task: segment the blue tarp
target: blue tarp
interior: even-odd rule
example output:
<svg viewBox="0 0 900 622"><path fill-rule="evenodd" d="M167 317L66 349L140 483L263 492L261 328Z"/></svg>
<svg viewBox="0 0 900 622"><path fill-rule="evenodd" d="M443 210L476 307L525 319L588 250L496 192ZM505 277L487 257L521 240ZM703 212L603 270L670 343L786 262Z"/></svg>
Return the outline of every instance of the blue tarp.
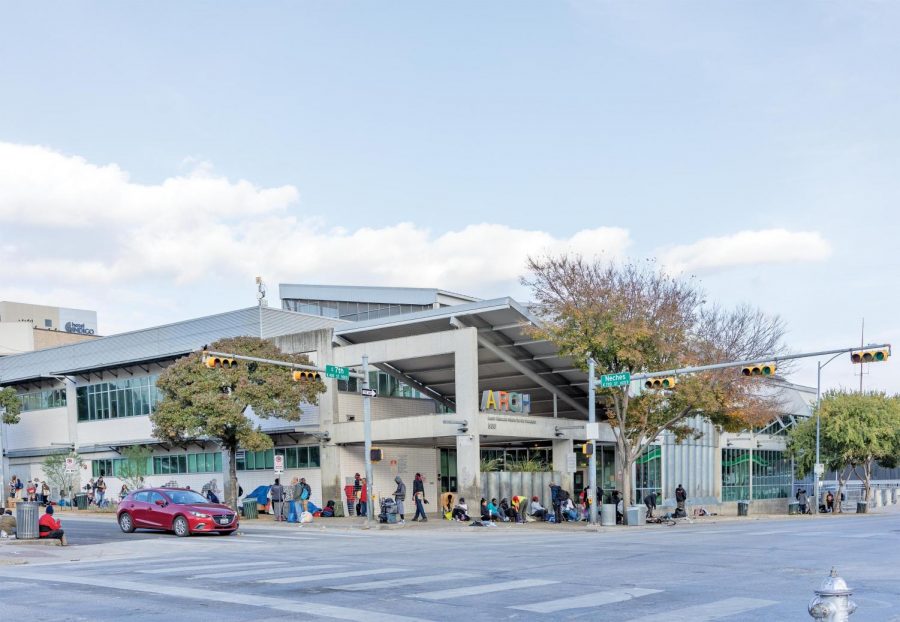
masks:
<svg viewBox="0 0 900 622"><path fill-rule="evenodd" d="M249 495L245 495L244 499L253 498L255 497L259 505L266 505L268 502L268 492L270 487L264 485L256 488Z"/></svg>

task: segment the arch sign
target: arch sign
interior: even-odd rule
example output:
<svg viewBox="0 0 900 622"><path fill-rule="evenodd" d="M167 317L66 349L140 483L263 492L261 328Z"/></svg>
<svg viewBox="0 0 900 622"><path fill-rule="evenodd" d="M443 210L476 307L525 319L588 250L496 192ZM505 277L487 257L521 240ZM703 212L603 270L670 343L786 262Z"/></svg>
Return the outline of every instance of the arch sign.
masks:
<svg viewBox="0 0 900 622"><path fill-rule="evenodd" d="M482 393L481 404L481 412L497 412L523 414L529 414L531 406L531 398L530 394L517 392L494 390L487 390Z"/></svg>

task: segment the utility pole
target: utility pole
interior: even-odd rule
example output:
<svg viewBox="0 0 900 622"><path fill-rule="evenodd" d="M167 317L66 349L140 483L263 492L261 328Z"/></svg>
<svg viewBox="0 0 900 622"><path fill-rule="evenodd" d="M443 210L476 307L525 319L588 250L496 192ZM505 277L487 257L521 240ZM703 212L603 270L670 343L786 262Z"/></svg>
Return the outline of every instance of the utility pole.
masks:
<svg viewBox="0 0 900 622"><path fill-rule="evenodd" d="M369 384L368 361L368 354L362 355L363 390L364 442L366 485L366 496L367 500L366 521L366 528L371 528L373 509L372 485L373 481L373 470L371 458L372 440L371 405L371 399L368 394Z"/></svg>
<svg viewBox="0 0 900 622"><path fill-rule="evenodd" d="M596 484L597 449L595 439L586 439L595 446L589 457L589 493L588 497L591 501L590 508L590 524L595 525L597 522L597 505L596 492L597 482ZM596 423L595 375L595 361L591 355L588 359L589 369L589 423L592 424Z"/></svg>

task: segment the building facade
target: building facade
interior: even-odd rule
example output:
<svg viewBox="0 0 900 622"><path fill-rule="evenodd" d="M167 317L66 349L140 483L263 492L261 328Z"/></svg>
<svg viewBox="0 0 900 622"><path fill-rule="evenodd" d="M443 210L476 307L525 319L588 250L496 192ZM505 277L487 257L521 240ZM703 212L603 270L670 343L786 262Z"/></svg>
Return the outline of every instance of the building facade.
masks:
<svg viewBox="0 0 900 622"><path fill-rule="evenodd" d="M17 354L85 341L96 337L98 332L96 311L38 305L0 300L0 356Z"/></svg>

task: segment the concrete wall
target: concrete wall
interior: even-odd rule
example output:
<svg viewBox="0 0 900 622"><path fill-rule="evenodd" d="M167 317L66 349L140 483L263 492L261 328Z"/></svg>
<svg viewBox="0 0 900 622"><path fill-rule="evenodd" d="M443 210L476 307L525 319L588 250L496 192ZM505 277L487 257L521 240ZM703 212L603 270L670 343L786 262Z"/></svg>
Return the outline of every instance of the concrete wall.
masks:
<svg viewBox="0 0 900 622"><path fill-rule="evenodd" d="M434 414L436 409L435 404L432 400L426 399L379 397L371 401L371 415L373 421L395 418L409 417ZM363 396L353 393L339 392L337 396L338 408L338 422L345 422L353 420L360 422L363 420Z"/></svg>
<svg viewBox="0 0 900 622"><path fill-rule="evenodd" d="M391 496L396 488L394 479L398 474L407 486L407 500L404 507L408 520L415 514L415 506L412 494L412 483L416 472L423 474L425 496L430 502L426 507L426 512L431 514L439 511L439 500L437 475L439 466L439 454L435 448L385 446L384 451L384 458L382 462L373 464L373 498L377 499L386 496ZM340 448L341 477L343 485L352 484L355 473L365 474L364 467L364 449L361 445Z"/></svg>
<svg viewBox="0 0 900 622"><path fill-rule="evenodd" d="M32 323L26 322L8 322L4 321L0 323L0 355L13 355L34 350L34 331Z"/></svg>
<svg viewBox="0 0 900 622"><path fill-rule="evenodd" d="M19 424L6 426L7 450L47 447L54 443L64 444L69 443L68 424L68 413L66 407L50 409L21 412Z"/></svg>

